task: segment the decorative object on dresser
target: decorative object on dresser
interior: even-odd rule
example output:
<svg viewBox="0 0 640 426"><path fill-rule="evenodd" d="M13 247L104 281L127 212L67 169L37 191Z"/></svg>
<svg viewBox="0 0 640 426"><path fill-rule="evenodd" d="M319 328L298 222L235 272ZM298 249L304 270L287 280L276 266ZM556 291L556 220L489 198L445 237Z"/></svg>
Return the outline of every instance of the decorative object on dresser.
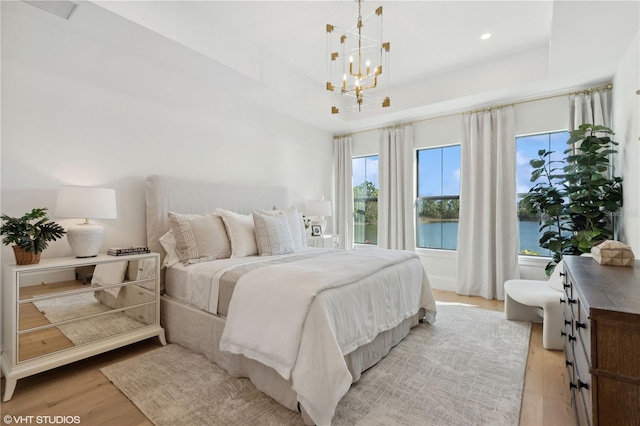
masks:
<svg viewBox="0 0 640 426"><path fill-rule="evenodd" d="M1 218L4 222L0 228L0 235L4 235L3 242L4 245L14 244L13 247L17 265L29 264L37 264L40 260L41 253L48 247L48 242L55 241L60 238L65 234L65 230L58 224L49 220L46 214L48 208L36 208L19 218L11 217L3 214Z"/></svg>
<svg viewBox="0 0 640 426"><path fill-rule="evenodd" d="M591 253L594 260L600 264L604 265L627 266L633 266L634 262L634 254L629 246L618 241L606 240L606 241L592 248Z"/></svg>
<svg viewBox="0 0 640 426"><path fill-rule="evenodd" d="M104 238L104 226L89 222L89 219L117 219L116 194L114 189L78 186L63 186L59 189L55 214L57 217L76 218L83 218L85 222L67 228L68 242L75 256L79 258L88 257L95 257L100 251Z"/></svg>
<svg viewBox="0 0 640 426"><path fill-rule="evenodd" d="M564 331L566 363L573 407L578 425L640 425L640 260L635 260L634 266L626 268L599 264L586 257L564 256L565 283L561 303L564 308Z"/></svg>
<svg viewBox="0 0 640 426"><path fill-rule="evenodd" d="M4 401L8 401L12 396L19 379L151 337L158 336L162 344L166 344L164 330L160 325L159 282L160 256L156 253L129 256L124 260L105 255L83 259L70 257L44 260L37 265L6 265L4 272L2 313L3 317L4 345L1 366L5 379ZM77 276L78 271L88 274L91 269L91 286L85 285L86 275L80 281Z"/></svg>
<svg viewBox="0 0 640 426"><path fill-rule="evenodd" d="M120 256L136 254L145 254L151 252L147 246L132 246L130 247L117 247L109 248L107 252L108 255L116 256Z"/></svg>

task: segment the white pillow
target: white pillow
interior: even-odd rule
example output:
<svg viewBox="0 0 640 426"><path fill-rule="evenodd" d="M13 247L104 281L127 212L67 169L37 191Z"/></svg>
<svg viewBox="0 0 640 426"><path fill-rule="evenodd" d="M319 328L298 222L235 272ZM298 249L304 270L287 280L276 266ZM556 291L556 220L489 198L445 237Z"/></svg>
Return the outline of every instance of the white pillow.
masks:
<svg viewBox="0 0 640 426"><path fill-rule="evenodd" d="M272 212L267 214L258 212L253 212L253 220L255 224L255 232L258 251L259 255L265 256L285 254L294 252L294 245L287 217L283 211L276 214Z"/></svg>
<svg viewBox="0 0 640 426"><path fill-rule="evenodd" d="M231 253L230 243L224 225L220 216L214 213L196 214L185 214L169 212L169 216L171 221L175 239L177 251L180 259L185 265L218 259L230 257Z"/></svg>
<svg viewBox="0 0 640 426"><path fill-rule="evenodd" d="M176 246L176 242L173 230L170 230L162 236L159 241L166 253L162 266L166 267L170 267L180 262L180 261Z"/></svg>
<svg viewBox="0 0 640 426"><path fill-rule="evenodd" d="M292 236L293 244L295 250L305 247L305 236L306 234L302 215L296 206L292 206L286 210L280 210L274 207L274 210L269 210L261 211L261 213L270 214L270 215L277 214L281 212L285 214L287 219L288 225Z"/></svg>
<svg viewBox="0 0 640 426"><path fill-rule="evenodd" d="M252 214L244 215L218 208L217 212L221 216L227 232L231 245L231 257L244 257L258 254L258 250L255 235L255 227Z"/></svg>

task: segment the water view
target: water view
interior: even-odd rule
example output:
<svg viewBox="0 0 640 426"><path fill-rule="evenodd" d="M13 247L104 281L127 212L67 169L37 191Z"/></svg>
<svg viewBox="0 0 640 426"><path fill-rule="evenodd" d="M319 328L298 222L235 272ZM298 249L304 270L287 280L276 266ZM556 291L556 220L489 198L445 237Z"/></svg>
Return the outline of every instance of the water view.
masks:
<svg viewBox="0 0 640 426"><path fill-rule="evenodd" d="M446 222L432 222L419 224L417 239L416 243L417 247L455 250L457 246L458 228L458 221L448 221ZM530 254L537 254L541 256L548 256L550 252L540 247L539 242L540 234L538 230L539 226L538 221L519 221L519 228L520 249L521 253L526 250ZM377 244L377 224L368 224L366 225L355 223L355 241L362 243Z"/></svg>

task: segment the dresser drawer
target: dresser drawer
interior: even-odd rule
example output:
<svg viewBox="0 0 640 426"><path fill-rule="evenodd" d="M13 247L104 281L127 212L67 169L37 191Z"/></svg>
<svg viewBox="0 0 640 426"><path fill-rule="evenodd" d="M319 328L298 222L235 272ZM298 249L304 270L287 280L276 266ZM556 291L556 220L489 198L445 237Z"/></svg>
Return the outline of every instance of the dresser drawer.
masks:
<svg viewBox="0 0 640 426"><path fill-rule="evenodd" d="M585 413L591 413L592 409L592 380L587 355L584 350L582 343L578 340L574 346L574 355L575 363L574 368L575 370L576 402L584 409ZM585 424L583 421L579 424Z"/></svg>
<svg viewBox="0 0 640 426"><path fill-rule="evenodd" d="M591 352L591 322L585 309L583 304L581 304L579 298L577 302L578 308L578 316L574 320L574 332L577 338L580 343L585 354L588 367L592 367ZM589 373L589 370L586 370L585 374Z"/></svg>

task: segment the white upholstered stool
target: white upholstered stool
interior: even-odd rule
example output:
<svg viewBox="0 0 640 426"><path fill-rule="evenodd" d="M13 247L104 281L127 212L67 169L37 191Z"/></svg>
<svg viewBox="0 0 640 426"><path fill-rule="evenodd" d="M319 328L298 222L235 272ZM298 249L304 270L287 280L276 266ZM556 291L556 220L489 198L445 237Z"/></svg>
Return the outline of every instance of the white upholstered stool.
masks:
<svg viewBox="0 0 640 426"><path fill-rule="evenodd" d="M562 268L562 261L557 266L549 280L526 280L518 279L506 281L504 285L505 293L505 313L507 319L539 322L542 317L543 323L543 347L551 350L563 350L564 340L560 333L564 329L563 316L563 306L560 302L562 294L562 279L560 275Z"/></svg>

